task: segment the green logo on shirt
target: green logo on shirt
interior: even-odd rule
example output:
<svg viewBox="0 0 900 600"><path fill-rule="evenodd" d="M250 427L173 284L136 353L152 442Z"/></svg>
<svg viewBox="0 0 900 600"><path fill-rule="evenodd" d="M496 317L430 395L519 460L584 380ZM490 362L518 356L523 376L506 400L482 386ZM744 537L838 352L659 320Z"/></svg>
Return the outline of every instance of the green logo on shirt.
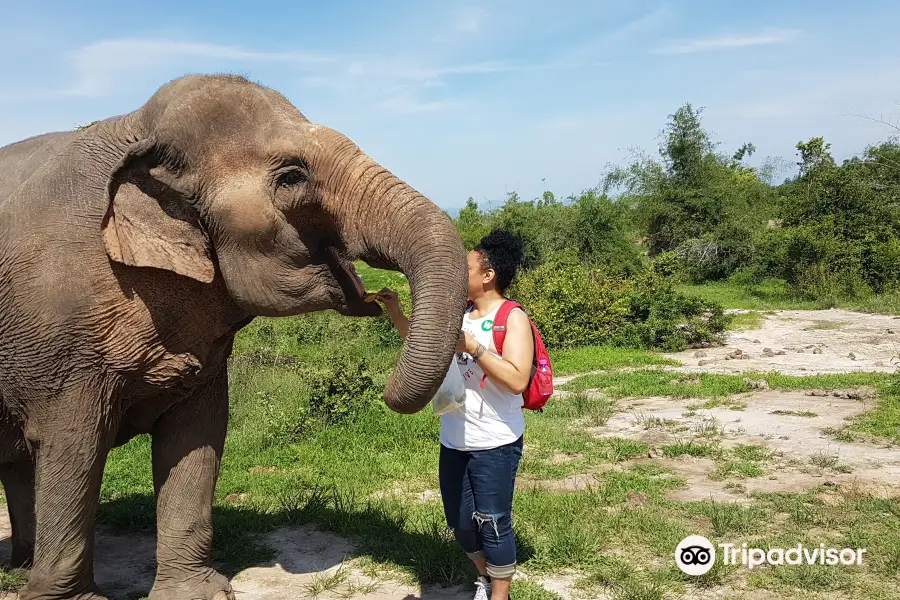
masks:
<svg viewBox="0 0 900 600"><path fill-rule="evenodd" d="M485 331L490 331L493 325L493 320L488 320L484 321L481 326L482 330Z"/></svg>

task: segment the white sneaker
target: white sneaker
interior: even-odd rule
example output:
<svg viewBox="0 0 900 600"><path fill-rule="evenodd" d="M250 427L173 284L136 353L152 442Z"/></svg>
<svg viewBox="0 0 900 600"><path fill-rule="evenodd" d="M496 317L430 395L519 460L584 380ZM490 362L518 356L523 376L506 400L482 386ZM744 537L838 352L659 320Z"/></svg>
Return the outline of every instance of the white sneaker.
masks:
<svg viewBox="0 0 900 600"><path fill-rule="evenodd" d="M492 591L490 582L483 576L481 576L475 581L476 591L473 600L490 600Z"/></svg>

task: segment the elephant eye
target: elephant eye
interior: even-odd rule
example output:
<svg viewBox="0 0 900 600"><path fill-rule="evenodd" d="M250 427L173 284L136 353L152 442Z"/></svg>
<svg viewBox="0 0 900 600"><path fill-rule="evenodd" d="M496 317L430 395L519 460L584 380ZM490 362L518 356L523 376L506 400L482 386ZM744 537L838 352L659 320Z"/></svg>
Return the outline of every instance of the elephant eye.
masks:
<svg viewBox="0 0 900 600"><path fill-rule="evenodd" d="M306 181L306 175L299 169L291 169L279 175L277 179L277 185L280 187L291 187L296 186Z"/></svg>

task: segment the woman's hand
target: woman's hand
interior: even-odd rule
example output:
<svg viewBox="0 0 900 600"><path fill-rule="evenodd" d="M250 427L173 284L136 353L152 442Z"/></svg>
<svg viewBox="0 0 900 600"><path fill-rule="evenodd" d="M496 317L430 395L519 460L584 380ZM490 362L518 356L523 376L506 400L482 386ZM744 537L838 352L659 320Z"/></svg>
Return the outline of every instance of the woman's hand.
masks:
<svg viewBox="0 0 900 600"><path fill-rule="evenodd" d="M457 343L456 350L458 352L465 352L471 355L473 354L477 348L477 341L467 332L461 332Z"/></svg>
<svg viewBox="0 0 900 600"><path fill-rule="evenodd" d="M399 295L394 291L388 288L383 288L375 294L374 298L385 306L386 311L392 314L400 314L402 310L399 299Z"/></svg>
<svg viewBox="0 0 900 600"><path fill-rule="evenodd" d="M398 294L394 291L387 288L381 288L383 289L373 295L369 301L378 301L383 304L387 313L401 337L405 340L407 336L409 327L409 320L403 313Z"/></svg>

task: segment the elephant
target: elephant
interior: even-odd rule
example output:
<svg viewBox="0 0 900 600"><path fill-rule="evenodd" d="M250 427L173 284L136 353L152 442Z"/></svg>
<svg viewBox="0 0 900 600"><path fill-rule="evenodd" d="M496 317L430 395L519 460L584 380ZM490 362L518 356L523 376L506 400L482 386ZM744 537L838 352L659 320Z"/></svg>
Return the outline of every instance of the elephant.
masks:
<svg viewBox="0 0 900 600"><path fill-rule="evenodd" d="M105 464L110 450L139 435L150 434L157 523L157 567L150 600L234 600L231 582L211 566L212 508L228 422L228 364L236 334L257 317L283 317L331 309L346 317L369 318L382 315L382 307L367 300L353 261L404 273L409 283L413 307L408 335L384 392L384 402L396 413L411 414L424 408L438 389L455 352L467 296L465 248L451 218L434 203L370 157L342 132L310 121L280 92L234 74L189 74L164 83L137 109L75 130L38 135L0 148L0 479L5 490L12 529L12 567L22 567L28 575L20 600L103 599L93 575L94 531Z"/></svg>

